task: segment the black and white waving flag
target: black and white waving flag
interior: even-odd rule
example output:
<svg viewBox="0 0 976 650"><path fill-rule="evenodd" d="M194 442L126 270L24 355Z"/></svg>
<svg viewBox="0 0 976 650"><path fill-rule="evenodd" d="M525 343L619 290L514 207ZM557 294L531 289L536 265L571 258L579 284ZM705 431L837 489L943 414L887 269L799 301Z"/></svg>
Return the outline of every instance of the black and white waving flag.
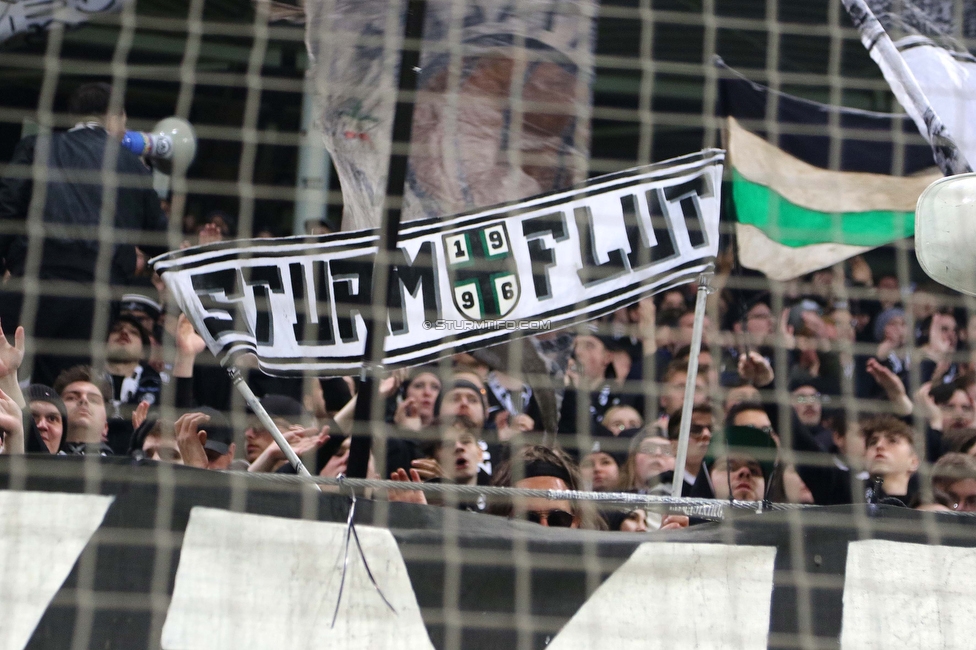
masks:
<svg viewBox="0 0 976 650"><path fill-rule="evenodd" d="M386 308L385 366L407 366L596 318L669 287L695 279L717 254L723 150L707 150L665 162L597 178L573 188L443 219L408 222L401 227L390 277L391 297ZM169 253L151 262L213 353L223 361L245 353L255 353L263 371L277 376L302 373L349 374L361 369L366 336L363 314L383 304L371 295L379 232L368 230L322 236L227 242Z"/></svg>

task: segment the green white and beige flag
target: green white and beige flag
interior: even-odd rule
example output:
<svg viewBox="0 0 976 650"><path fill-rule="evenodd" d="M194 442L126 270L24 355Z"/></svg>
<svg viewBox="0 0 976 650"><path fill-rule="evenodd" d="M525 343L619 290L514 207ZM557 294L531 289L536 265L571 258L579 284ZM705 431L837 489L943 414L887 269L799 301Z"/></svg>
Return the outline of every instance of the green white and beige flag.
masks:
<svg viewBox="0 0 976 650"><path fill-rule="evenodd" d="M913 235L915 203L923 190L941 174L934 166L930 147L914 131L914 125L904 117L823 105L778 93L768 102L770 90L744 80L732 78L721 80L720 108L727 117L726 146L731 177L731 195L737 220L735 226L740 264L777 280L789 280L829 266L863 252ZM768 140L775 129L779 147Z"/></svg>

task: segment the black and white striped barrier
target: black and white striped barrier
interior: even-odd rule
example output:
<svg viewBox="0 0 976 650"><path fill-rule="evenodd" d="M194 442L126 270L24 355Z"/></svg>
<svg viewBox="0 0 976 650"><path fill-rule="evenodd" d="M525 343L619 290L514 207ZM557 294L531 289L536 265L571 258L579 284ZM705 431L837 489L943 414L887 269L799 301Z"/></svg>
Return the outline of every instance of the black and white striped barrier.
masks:
<svg viewBox="0 0 976 650"><path fill-rule="evenodd" d="M176 649L341 648L535 648L574 649L827 647L856 648L971 648L975 624L968 611L976 595L976 518L881 508L856 507L746 514L688 530L643 535L550 529L481 515L401 504L359 503L356 528L376 586L352 544L341 604L332 627L344 564L347 498L225 474L155 465L136 467L115 460L0 459L0 481L13 489L0 492L0 648L153 648ZM388 516L389 528L368 524Z"/></svg>

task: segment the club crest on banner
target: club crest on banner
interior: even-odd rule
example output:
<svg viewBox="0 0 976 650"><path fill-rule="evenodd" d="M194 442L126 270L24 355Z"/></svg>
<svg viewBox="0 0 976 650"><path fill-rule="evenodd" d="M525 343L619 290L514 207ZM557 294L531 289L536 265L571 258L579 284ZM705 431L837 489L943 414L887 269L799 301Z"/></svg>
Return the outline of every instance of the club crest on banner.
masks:
<svg viewBox="0 0 976 650"><path fill-rule="evenodd" d="M512 312L519 300L521 292L510 239L505 224L495 224L483 228L445 235L443 243L454 303L460 313L470 320L479 321L503 318Z"/></svg>

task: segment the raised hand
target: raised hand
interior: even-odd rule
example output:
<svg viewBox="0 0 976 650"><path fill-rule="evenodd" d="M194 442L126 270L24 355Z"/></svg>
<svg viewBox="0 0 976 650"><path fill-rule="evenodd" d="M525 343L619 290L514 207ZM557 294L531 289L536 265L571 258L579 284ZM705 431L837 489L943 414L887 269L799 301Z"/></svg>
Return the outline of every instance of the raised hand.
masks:
<svg viewBox="0 0 976 650"><path fill-rule="evenodd" d="M943 428L943 419L941 410L936 404L930 393L932 386L932 382L927 382L919 388L916 394L916 400L919 404L929 422L929 425L932 429L941 431Z"/></svg>
<svg viewBox="0 0 976 650"><path fill-rule="evenodd" d="M210 466L204 447L207 435L201 428L210 421L210 416L200 412L193 412L182 415L174 424L177 444L184 461L184 465L207 469Z"/></svg>
<svg viewBox="0 0 976 650"><path fill-rule="evenodd" d="M896 397L907 394L904 384L901 380L891 369L884 365L874 358L869 358L866 365L866 370L885 391L889 398Z"/></svg>
<svg viewBox="0 0 976 650"><path fill-rule="evenodd" d="M304 430L295 441L289 440L289 443L297 455L301 456L319 448L325 444L330 439L328 426L323 426L321 430L316 432L314 428ZM311 434L303 435L306 432L312 432Z"/></svg>
<svg viewBox="0 0 976 650"><path fill-rule="evenodd" d="M850 259L849 263L851 276L852 280L866 286L873 286L873 277L872 270L862 256L858 255Z"/></svg>
<svg viewBox="0 0 976 650"><path fill-rule="evenodd" d="M218 226L212 223L208 223L201 228L198 234L198 239L199 245L205 245L222 241L223 239L223 234Z"/></svg>
<svg viewBox="0 0 976 650"><path fill-rule="evenodd" d="M179 353L183 354L195 356L201 353L206 349L206 345L202 337L197 334L192 324L185 314L181 313L178 319L176 337L176 346Z"/></svg>
<svg viewBox="0 0 976 650"><path fill-rule="evenodd" d="M381 397L388 398L392 396L402 384L407 375L407 369L396 369L389 376L380 381L378 387L378 391Z"/></svg>
<svg viewBox="0 0 976 650"><path fill-rule="evenodd" d="M759 387L767 386L773 382L774 378L773 370L768 361L761 355L757 352L751 350L739 356L738 369L738 373L744 380L753 385Z"/></svg>
<svg viewBox="0 0 976 650"><path fill-rule="evenodd" d="M416 459L410 462L413 468L411 471L416 471L421 480L440 479L448 478L440 464L436 459L426 458L421 459Z"/></svg>
<svg viewBox="0 0 976 650"><path fill-rule="evenodd" d="M398 490L390 489L388 492L388 500L396 502L410 503L426 505L427 501L423 492L418 490ZM409 478L405 469L399 468L389 476L392 481L422 483L418 470L410 469Z"/></svg>
<svg viewBox="0 0 976 650"><path fill-rule="evenodd" d="M533 430L535 425L533 418L525 414L520 414L513 417L509 412L504 410L499 412L495 419L495 423L498 434L498 438L503 442L507 442L517 435L529 432Z"/></svg>
<svg viewBox="0 0 976 650"><path fill-rule="evenodd" d="M5 377L13 375L16 380L16 373L20 366L23 360L25 352L25 333L23 327L17 327L14 333L14 342L12 346L4 334L2 327L2 323L0 323L0 377Z"/></svg>
<svg viewBox="0 0 976 650"><path fill-rule="evenodd" d="M23 412L15 401L0 389L0 430L4 435L3 454L24 454L24 448Z"/></svg>
<svg viewBox="0 0 976 650"><path fill-rule="evenodd" d="M131 419L133 429L138 429L145 421L151 404L148 401L142 400L133 412Z"/></svg>
<svg viewBox="0 0 976 650"><path fill-rule="evenodd" d="M399 404L394 415L394 422L397 426L414 431L419 431L422 427L422 422L419 414L419 410L414 399L415 398L407 398Z"/></svg>
<svg viewBox="0 0 976 650"><path fill-rule="evenodd" d="M522 413L514 417L511 423L511 427L523 433L526 433L534 430L535 424L534 419L530 416L524 413Z"/></svg>

